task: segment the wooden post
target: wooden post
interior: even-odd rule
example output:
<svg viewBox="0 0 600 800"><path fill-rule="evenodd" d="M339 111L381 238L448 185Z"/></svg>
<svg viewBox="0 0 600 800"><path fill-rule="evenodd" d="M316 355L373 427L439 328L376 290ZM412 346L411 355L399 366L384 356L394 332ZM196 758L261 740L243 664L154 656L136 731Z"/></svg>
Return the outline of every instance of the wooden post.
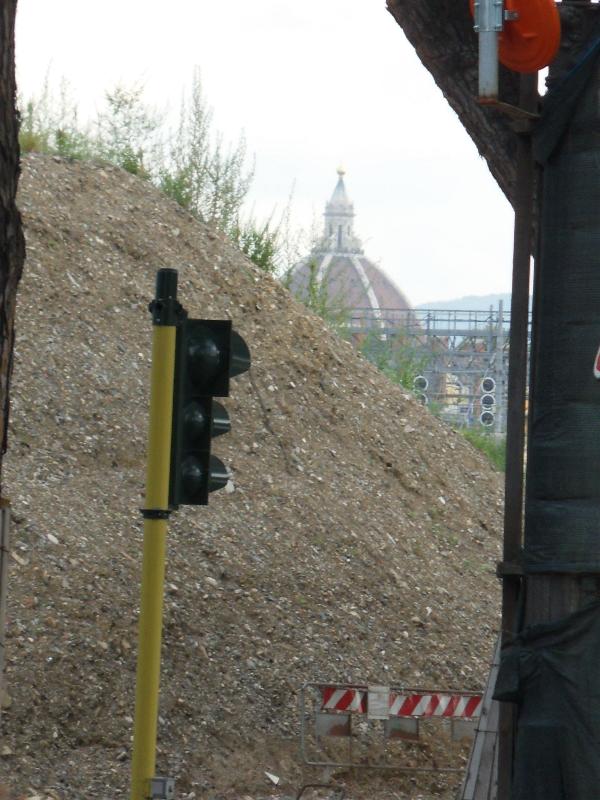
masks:
<svg viewBox="0 0 600 800"><path fill-rule="evenodd" d="M521 557L523 522L525 423L525 405L527 385L528 353L529 293L535 175L530 133L522 132L517 139L517 177L514 195L515 217L513 259L507 423L503 560L505 565L512 565L513 569L507 569L502 572L502 638L504 644L514 633L522 579L517 568ZM515 715L514 704L502 703L499 710L498 779L498 800L509 800L512 780ZM520 105L525 111L535 113L538 101L537 78L536 74L520 77Z"/></svg>

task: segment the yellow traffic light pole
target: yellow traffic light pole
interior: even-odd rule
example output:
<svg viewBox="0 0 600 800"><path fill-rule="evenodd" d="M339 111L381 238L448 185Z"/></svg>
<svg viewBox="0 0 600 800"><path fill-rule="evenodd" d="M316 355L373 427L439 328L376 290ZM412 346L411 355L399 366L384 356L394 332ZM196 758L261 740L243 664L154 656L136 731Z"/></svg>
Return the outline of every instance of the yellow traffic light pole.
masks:
<svg viewBox="0 0 600 800"><path fill-rule="evenodd" d="M157 274L156 297L151 307L153 315L153 331L150 410L144 519L143 554L134 729L131 786L131 800L145 800L150 797L150 782L155 776L155 767L160 669L166 541L169 501L169 482L177 315L179 306L176 300L177 284L177 271L162 268Z"/></svg>

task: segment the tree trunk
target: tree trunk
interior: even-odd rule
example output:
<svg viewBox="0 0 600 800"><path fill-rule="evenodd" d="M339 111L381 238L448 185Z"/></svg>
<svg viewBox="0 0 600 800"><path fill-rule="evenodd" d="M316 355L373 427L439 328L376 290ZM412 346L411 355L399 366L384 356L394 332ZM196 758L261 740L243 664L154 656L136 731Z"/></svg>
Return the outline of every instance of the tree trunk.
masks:
<svg viewBox="0 0 600 800"><path fill-rule="evenodd" d="M0 444L0 503L2 499L2 456L6 452L9 411L9 395L14 339L14 323L17 287L21 276L25 254L25 248L20 215L16 206L16 196L19 172L18 120L15 103L16 88L15 83L15 63L14 32L17 0L3 0L0 9Z"/></svg>
<svg viewBox="0 0 600 800"><path fill-rule="evenodd" d="M16 198L19 170L18 120L15 103L16 96L14 34L17 0L3 0L0 9L0 546L3 550L0 554L0 709L6 700L4 680L4 623L7 589L8 528L10 512L8 502L2 495L2 460L7 447L7 435L9 415L9 396L14 340L14 324L17 288L22 272L25 255L25 247L20 215L16 206Z"/></svg>

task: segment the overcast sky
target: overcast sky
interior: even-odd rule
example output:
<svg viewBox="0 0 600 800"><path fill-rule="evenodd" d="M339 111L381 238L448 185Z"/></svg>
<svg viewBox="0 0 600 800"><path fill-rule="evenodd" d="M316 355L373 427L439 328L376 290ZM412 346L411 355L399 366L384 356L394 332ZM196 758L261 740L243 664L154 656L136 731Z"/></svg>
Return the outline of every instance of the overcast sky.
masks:
<svg viewBox="0 0 600 800"><path fill-rule="evenodd" d="M346 171L346 186L356 212L355 227L370 258L380 264L414 304L510 290L513 213L471 141L385 7L385 0L204 0L58 0L19 0L17 20L17 76L22 97L39 92L49 68L56 84L65 76L86 113L93 113L107 88L143 83L148 103L176 111L196 65L200 68L205 93L215 112L215 126L234 143L243 131L257 167L250 198L259 216L284 207L294 186L293 213L296 225L307 228L320 217L337 181L336 169L341 163Z"/></svg>

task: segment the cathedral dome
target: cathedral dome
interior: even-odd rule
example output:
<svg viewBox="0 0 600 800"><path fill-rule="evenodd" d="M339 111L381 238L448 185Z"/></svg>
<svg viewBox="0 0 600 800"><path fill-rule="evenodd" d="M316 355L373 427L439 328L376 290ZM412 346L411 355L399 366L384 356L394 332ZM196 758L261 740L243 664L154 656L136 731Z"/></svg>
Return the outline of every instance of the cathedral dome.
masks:
<svg viewBox="0 0 600 800"><path fill-rule="evenodd" d="M410 310L410 304L404 295L384 272L365 256L359 238L354 234L353 227L354 212L353 205L348 198L344 182L344 171L340 168L338 172L338 181L330 200L325 206L323 235L315 245L310 255L294 266L290 275L289 286L294 295L305 302L310 299L311 293L317 291L330 307L348 312L354 321L380 318L383 309Z"/></svg>

